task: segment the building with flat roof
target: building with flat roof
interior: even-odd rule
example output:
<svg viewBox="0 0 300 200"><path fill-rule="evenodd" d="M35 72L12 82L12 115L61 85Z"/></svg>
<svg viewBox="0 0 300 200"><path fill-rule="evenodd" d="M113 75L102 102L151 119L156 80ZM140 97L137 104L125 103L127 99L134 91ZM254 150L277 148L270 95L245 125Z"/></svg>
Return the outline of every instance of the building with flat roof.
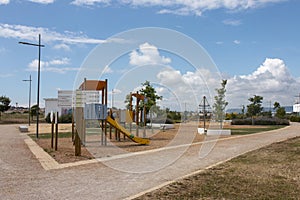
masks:
<svg viewBox="0 0 300 200"><path fill-rule="evenodd" d="M99 100L100 96L99 91L89 90L84 91L80 90L75 91L69 90L58 90L58 94L57 98L44 98L45 102L45 118L48 114L49 113L54 112L58 112L59 116L72 113L72 108L76 106L84 107L84 104L96 103L99 103Z"/></svg>

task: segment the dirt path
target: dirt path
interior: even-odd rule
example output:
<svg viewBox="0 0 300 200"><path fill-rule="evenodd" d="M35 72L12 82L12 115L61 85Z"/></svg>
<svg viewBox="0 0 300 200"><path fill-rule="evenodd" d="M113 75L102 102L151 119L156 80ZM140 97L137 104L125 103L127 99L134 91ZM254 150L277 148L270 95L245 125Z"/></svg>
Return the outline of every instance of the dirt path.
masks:
<svg viewBox="0 0 300 200"><path fill-rule="evenodd" d="M103 162L55 170L45 171L30 151L24 142L24 140L27 136L20 134L16 125L1 125L0 130L0 195L2 199L123 199L164 184L177 178L231 158L241 154L275 142L300 135L300 124L292 124L290 127L279 130L245 136L215 140L217 138L210 138L202 143L197 143L190 147L186 145L137 153L130 156L110 158ZM182 127L183 133L190 129L187 125ZM178 142L179 146L180 144L180 136Z"/></svg>

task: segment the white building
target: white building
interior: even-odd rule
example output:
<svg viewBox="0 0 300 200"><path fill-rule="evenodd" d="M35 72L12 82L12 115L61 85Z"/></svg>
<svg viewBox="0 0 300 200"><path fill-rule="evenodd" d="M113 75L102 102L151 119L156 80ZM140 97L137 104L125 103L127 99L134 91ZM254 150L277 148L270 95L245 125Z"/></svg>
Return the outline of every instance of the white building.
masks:
<svg viewBox="0 0 300 200"><path fill-rule="evenodd" d="M293 107L293 112L299 113L300 111L300 104L298 103L299 104L294 104Z"/></svg>
<svg viewBox="0 0 300 200"><path fill-rule="evenodd" d="M45 118L51 111L55 112L59 112L59 116L66 114L68 114L72 112L72 107L78 106L80 107L84 107L84 104L97 103L99 103L99 100L100 96L99 91L90 91L88 90L84 91L78 90L74 92L70 90L59 90L58 93L58 98L44 98L45 102Z"/></svg>

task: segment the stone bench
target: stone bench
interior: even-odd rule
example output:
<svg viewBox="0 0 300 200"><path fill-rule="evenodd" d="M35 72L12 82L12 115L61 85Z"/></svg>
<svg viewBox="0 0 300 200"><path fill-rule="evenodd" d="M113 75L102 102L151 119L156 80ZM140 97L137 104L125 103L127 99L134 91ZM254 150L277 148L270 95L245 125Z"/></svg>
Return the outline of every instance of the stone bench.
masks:
<svg viewBox="0 0 300 200"><path fill-rule="evenodd" d="M22 132L28 132L28 127L23 125L21 126L19 126L19 127L20 132L24 133Z"/></svg>
<svg viewBox="0 0 300 200"><path fill-rule="evenodd" d="M231 130L223 129L210 129L206 130L206 135L231 135ZM198 133L201 134L205 134L204 128L198 128Z"/></svg>

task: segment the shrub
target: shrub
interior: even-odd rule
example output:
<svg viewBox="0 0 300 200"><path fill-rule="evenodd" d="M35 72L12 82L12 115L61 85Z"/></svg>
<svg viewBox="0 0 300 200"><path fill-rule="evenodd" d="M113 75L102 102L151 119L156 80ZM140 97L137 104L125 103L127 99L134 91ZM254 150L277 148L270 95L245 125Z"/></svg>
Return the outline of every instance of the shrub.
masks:
<svg viewBox="0 0 300 200"><path fill-rule="evenodd" d="M71 123L72 121L72 114L63 114L65 115L61 115L59 118L59 123Z"/></svg>
<svg viewBox="0 0 300 200"><path fill-rule="evenodd" d="M252 121L251 118L247 118L245 119L233 119L231 123L233 125L252 125Z"/></svg>
<svg viewBox="0 0 300 200"><path fill-rule="evenodd" d="M45 119L45 120L47 123L51 123L50 118L50 113L48 113Z"/></svg>
<svg viewBox="0 0 300 200"><path fill-rule="evenodd" d="M254 119L254 124L257 125L289 125L289 121L285 119L275 118L277 117L272 118L264 117L259 117ZM252 125L252 121L251 118L246 118L248 119L236 119L232 120L232 125Z"/></svg>
<svg viewBox="0 0 300 200"><path fill-rule="evenodd" d="M63 114L65 115L61 115L58 120L59 123L71 123L72 121L72 114ZM45 119L45 120L47 123L51 123L50 118L50 113L48 113Z"/></svg>
<svg viewBox="0 0 300 200"><path fill-rule="evenodd" d="M296 116L292 115L291 117L290 115L290 121L293 122L300 122L300 116Z"/></svg>

